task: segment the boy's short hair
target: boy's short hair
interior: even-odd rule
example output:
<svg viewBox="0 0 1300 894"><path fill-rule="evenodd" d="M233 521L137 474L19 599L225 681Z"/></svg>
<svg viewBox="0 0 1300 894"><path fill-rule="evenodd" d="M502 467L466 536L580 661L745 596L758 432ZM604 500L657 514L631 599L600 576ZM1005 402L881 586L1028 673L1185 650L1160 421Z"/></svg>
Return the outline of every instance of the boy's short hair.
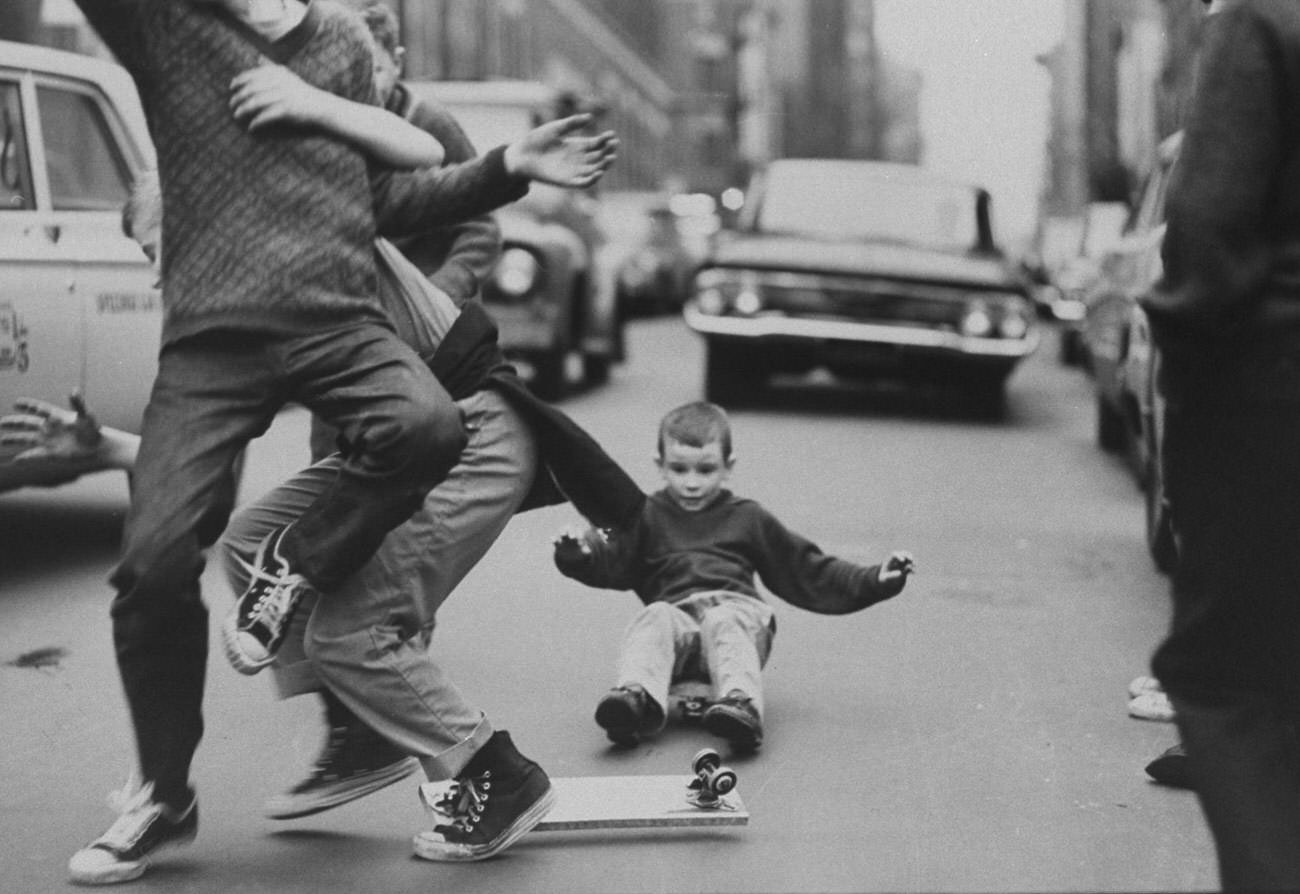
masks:
<svg viewBox="0 0 1300 894"><path fill-rule="evenodd" d="M151 229L161 229L163 208L160 179L157 171L153 169L144 169L133 180L130 192L122 210L121 225L124 234L138 241Z"/></svg>
<svg viewBox="0 0 1300 894"><path fill-rule="evenodd" d="M721 442L723 460L730 459L732 450L731 430L727 414L721 406L705 401L696 401L678 407L668 412L661 420L658 439L658 455L663 456L665 441L669 439L694 447L703 447L715 441Z"/></svg>
<svg viewBox="0 0 1300 894"><path fill-rule="evenodd" d="M385 0L347 0L349 6L362 17L376 42L383 49L391 55L395 55L400 45L400 25L396 14Z"/></svg>

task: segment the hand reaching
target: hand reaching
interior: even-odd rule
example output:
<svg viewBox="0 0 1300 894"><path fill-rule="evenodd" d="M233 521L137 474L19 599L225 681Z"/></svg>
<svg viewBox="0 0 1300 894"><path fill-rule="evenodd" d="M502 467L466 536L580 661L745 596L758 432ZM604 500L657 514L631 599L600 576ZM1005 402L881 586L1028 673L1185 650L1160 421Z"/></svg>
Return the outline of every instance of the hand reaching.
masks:
<svg viewBox="0 0 1300 894"><path fill-rule="evenodd" d="M276 123L319 124L328 114L327 105L328 97L321 91L305 82L288 68L279 65L263 64L242 72L231 81L232 94L230 104L234 117L252 132Z"/></svg>
<svg viewBox="0 0 1300 894"><path fill-rule="evenodd" d="M21 398L14 403L17 413L0 417L0 445L26 447L14 458L15 462L38 460L75 461L93 458L99 453L103 438L98 422L88 411L80 394L74 393L69 400L74 409L70 410L37 399Z"/></svg>
<svg viewBox="0 0 1300 894"><path fill-rule="evenodd" d="M915 563L911 554L906 551L893 551L885 562L880 565L878 573L878 579L881 584L887 587L896 587L901 590L908 576L915 572Z"/></svg>
<svg viewBox="0 0 1300 894"><path fill-rule="evenodd" d="M582 135L581 130L593 120L591 114L579 114L543 124L506 148L505 162L509 171L540 182L563 187L582 188L595 184L617 157L618 140L611 130L595 136Z"/></svg>

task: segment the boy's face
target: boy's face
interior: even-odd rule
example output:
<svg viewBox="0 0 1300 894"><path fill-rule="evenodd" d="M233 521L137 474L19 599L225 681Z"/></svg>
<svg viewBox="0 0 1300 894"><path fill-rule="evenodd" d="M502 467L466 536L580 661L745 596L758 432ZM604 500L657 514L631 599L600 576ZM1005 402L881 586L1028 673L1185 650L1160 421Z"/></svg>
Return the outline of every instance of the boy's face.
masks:
<svg viewBox="0 0 1300 894"><path fill-rule="evenodd" d="M679 507L689 512L699 511L708 507L716 499L730 475L735 457L724 457L720 440L713 440L700 447L691 446L670 438L665 438L661 454L656 461L670 496Z"/></svg>

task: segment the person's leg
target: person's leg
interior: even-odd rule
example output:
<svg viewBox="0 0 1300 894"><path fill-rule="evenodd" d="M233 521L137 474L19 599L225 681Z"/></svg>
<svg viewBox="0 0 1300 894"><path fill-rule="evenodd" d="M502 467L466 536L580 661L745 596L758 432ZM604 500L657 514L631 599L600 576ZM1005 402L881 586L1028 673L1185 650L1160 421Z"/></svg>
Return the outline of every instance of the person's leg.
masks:
<svg viewBox="0 0 1300 894"><path fill-rule="evenodd" d="M418 355L387 329L370 323L282 341L276 347L291 394L336 428L349 449L332 481L292 524L271 532L255 553L250 583L237 600L221 630L229 662L242 673L253 674L269 664L278 650L301 600L310 587L328 595L370 559L388 532L409 518L420 506L426 493L454 466L466 439L458 408Z"/></svg>
<svg viewBox="0 0 1300 894"><path fill-rule="evenodd" d="M625 629L620 647L615 688L605 695L597 705L595 719L613 743L626 746L636 745L642 738L656 734L665 724L668 711L671 685L686 664L699 655L699 626L693 618L670 603L656 602L643 607L633 617Z"/></svg>
<svg viewBox="0 0 1300 894"><path fill-rule="evenodd" d="M699 616L701 648L708 674L719 700L705 711L701 721L708 731L728 740L734 747L743 750L758 748L762 741L763 691L761 673L770 653L773 636L773 614L771 608L758 599L722 593L704 593L690 598L688 610Z"/></svg>
<svg viewBox="0 0 1300 894"><path fill-rule="evenodd" d="M204 550L220 533L234 500L233 462L249 440L267 429L278 405L259 344L234 345L208 338L165 349L144 420L122 557L110 580L117 591L111 611L118 666L135 733L142 781L142 796L130 800L111 832L74 856L70 869L75 880L92 882L135 877L145 870L147 852L162 844L192 838L197 822L195 799L189 781L191 762L203 731L202 704L208 644L207 612L198 590Z"/></svg>
<svg viewBox="0 0 1300 894"><path fill-rule="evenodd" d="M1223 886L1233 890L1300 889L1300 747L1294 734L1300 682L1300 550L1300 420L1275 408L1227 407L1192 411L1171 409L1166 418L1165 465L1179 555L1173 578L1174 615L1169 635L1154 655L1153 671L1171 697L1196 791L1217 846Z"/></svg>

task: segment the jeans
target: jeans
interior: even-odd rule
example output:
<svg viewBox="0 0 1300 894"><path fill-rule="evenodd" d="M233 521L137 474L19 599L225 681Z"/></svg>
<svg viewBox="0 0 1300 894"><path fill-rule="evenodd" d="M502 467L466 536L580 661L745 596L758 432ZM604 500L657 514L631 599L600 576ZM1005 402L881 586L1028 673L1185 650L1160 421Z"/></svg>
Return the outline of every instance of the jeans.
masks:
<svg viewBox="0 0 1300 894"><path fill-rule="evenodd" d="M186 804L190 765L203 729L201 709L208 644L207 612L198 587L206 549L221 534L234 504L235 488L232 466L247 443L265 431L284 404L297 400L344 429L357 448L304 514L285 543L298 567L316 586L333 587L366 562L388 531L404 521L458 456L465 437L456 407L413 350L379 325L363 324L295 338L258 337L218 332L165 346L144 420L121 561L110 579L117 592L111 611L117 659L135 731L143 780L155 783L155 795L166 804Z"/></svg>
<svg viewBox="0 0 1300 894"><path fill-rule="evenodd" d="M737 689L749 697L761 718L764 709L761 671L770 654L774 634L773 611L766 603L754 597L723 591L705 591L673 603L655 601L637 612L624 633L619 660L617 686L639 685L667 714L669 691L674 683L686 680L710 681L717 696Z"/></svg>
<svg viewBox="0 0 1300 894"><path fill-rule="evenodd" d="M493 732L482 712L469 704L428 652L437 609L495 541L527 494L538 464L532 435L512 408L496 392L484 391L458 402L470 437L458 464L426 498L420 511L389 535L375 557L336 593L303 605L272 668L281 698L329 687L358 717L404 750L420 758L430 779L453 777ZM220 548L231 587L238 593L246 583L246 572L235 558L249 559L266 532L293 519L330 480L340 459L334 456L308 468L235 515Z"/></svg>
<svg viewBox="0 0 1300 894"><path fill-rule="evenodd" d="M1203 811L1215 840L1222 885L1229 890L1300 890L1300 665L1300 408L1279 404L1269 406L1217 401L1195 406L1171 406L1167 412L1164 451L1166 481L1179 557L1172 584L1174 611L1170 632L1153 657L1153 671L1170 695Z"/></svg>

